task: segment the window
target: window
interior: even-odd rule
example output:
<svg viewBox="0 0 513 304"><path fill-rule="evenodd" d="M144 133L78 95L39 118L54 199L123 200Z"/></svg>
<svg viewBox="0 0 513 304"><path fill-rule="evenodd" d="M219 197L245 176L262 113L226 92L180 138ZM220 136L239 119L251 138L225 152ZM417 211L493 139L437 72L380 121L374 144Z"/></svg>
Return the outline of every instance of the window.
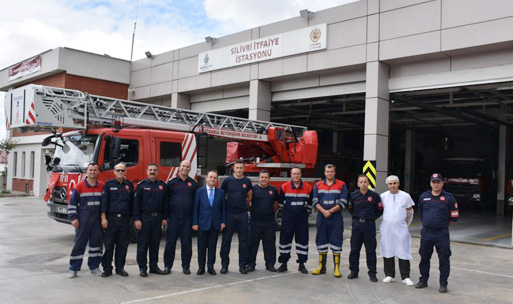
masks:
<svg viewBox="0 0 513 304"><path fill-rule="evenodd" d="M120 162L124 163L128 167L134 166L138 163L139 141L134 139L121 139L120 152ZM110 163L110 146L109 142L105 145L104 158L104 168L108 170L108 169L112 169L115 164Z"/></svg>
<svg viewBox="0 0 513 304"><path fill-rule="evenodd" d="M26 152L22 152L22 158L21 162L22 160L21 167L21 177L23 178L25 177L26 161Z"/></svg>
<svg viewBox="0 0 513 304"><path fill-rule="evenodd" d="M35 153L36 152L32 151L30 153L30 178L32 178L33 179L35 175Z"/></svg>
<svg viewBox="0 0 513 304"><path fill-rule="evenodd" d="M18 153L16 152L14 152L13 157L13 177L16 177L17 175L17 159Z"/></svg>
<svg viewBox="0 0 513 304"><path fill-rule="evenodd" d="M177 143L165 142L161 142L160 145L160 165L162 166L179 167L181 160L182 151L181 150L181 144Z"/></svg>

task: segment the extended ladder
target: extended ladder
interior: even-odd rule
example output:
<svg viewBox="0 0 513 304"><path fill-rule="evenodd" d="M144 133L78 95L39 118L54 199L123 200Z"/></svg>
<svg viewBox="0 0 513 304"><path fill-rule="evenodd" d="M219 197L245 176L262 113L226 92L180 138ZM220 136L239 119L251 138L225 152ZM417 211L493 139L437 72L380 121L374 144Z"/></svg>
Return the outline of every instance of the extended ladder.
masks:
<svg viewBox="0 0 513 304"><path fill-rule="evenodd" d="M66 89L37 85L28 85L6 93L5 105L9 128L20 128L32 130L63 128L84 129L91 125L112 126L119 120L123 126L133 126L189 132L206 133L214 136L244 140L267 141L267 130L271 127L280 127L293 134L296 138L300 138L306 127L246 119L211 113L204 113L169 107L92 95L76 90Z"/></svg>

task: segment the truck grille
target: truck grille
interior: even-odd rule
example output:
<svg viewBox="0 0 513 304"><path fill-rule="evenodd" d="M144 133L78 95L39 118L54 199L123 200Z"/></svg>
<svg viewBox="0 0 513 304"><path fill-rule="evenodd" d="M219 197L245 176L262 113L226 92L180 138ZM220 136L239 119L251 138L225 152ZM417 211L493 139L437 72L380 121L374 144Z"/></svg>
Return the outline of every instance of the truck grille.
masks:
<svg viewBox="0 0 513 304"><path fill-rule="evenodd" d="M58 186L56 186L52 191L52 193L53 203L67 205L66 188Z"/></svg>
<svg viewBox="0 0 513 304"><path fill-rule="evenodd" d="M470 198L474 193L478 192L478 188L477 185L463 184L447 184L445 185L444 186L445 190L451 193L457 198Z"/></svg>

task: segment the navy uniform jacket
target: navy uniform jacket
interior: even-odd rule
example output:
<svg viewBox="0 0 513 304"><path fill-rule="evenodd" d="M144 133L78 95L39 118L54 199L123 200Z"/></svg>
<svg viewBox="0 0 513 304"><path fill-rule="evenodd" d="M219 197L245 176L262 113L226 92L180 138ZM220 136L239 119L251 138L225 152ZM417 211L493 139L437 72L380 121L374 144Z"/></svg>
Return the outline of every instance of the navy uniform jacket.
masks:
<svg viewBox="0 0 513 304"><path fill-rule="evenodd" d="M279 200L279 196L278 192L276 188L270 185L264 188L263 188L256 183L253 187L253 192L251 206L251 221L254 222L265 223L274 222L274 203Z"/></svg>
<svg viewBox="0 0 513 304"><path fill-rule="evenodd" d="M167 213L167 206L166 202L167 194L167 185L162 181L157 179L155 182L151 182L148 178L138 183L134 198L133 221L141 220L141 215L150 215L153 213L157 213L162 216Z"/></svg>
<svg viewBox="0 0 513 304"><path fill-rule="evenodd" d="M296 188L293 181L289 181L282 184L279 199L279 205L283 208L284 212L284 216L288 216L290 214L300 215L301 216L307 218L312 208L312 200L311 195L312 191L312 187L310 184L300 181L299 187Z"/></svg>
<svg viewBox="0 0 513 304"><path fill-rule="evenodd" d="M431 228L445 228L449 226L449 221L456 222L459 216L458 207L456 200L452 194L442 190L441 194L438 196L433 196L430 190L421 194L419 198L418 209L423 226Z"/></svg>
<svg viewBox="0 0 513 304"><path fill-rule="evenodd" d="M97 180L95 185L89 185L86 178L76 185L73 191L69 202L68 209L68 219L72 221L79 218L82 213L90 218L97 216L99 219L100 215L101 192L103 191L104 183L98 180Z"/></svg>
<svg viewBox="0 0 513 304"><path fill-rule="evenodd" d="M252 188L252 184L250 179L246 177L241 178L243 179L238 179L232 176L228 176L223 182L221 188L226 194L227 212L233 214L237 214L243 212L247 212L247 194Z"/></svg>
<svg viewBox="0 0 513 304"><path fill-rule="evenodd" d="M128 216L132 215L133 206L133 202L134 188L133 183L126 179L121 183L115 178L106 182L102 192L101 205L101 213L111 213L122 214Z"/></svg>
<svg viewBox="0 0 513 304"><path fill-rule="evenodd" d="M355 190L357 191L352 192L349 199L348 208L350 213L352 214L353 218L362 218L368 220L375 220L379 218L383 213L383 207L380 195L372 190L368 190L364 196L360 190Z"/></svg>
<svg viewBox="0 0 513 304"><path fill-rule="evenodd" d="M166 217L177 219L185 219L192 220L192 215L194 203L194 195L198 187L198 185L196 181L189 177L186 178L184 182L180 176L177 176L169 181L167 184L168 197L167 202L168 212L166 215Z"/></svg>

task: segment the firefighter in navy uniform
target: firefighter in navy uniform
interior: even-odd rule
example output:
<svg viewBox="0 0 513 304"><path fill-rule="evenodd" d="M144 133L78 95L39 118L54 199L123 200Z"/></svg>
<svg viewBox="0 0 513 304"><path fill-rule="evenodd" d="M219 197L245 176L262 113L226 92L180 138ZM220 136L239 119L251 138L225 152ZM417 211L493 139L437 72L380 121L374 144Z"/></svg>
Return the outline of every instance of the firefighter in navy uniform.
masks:
<svg viewBox="0 0 513 304"><path fill-rule="evenodd" d="M242 274L247 274L248 246L248 237L249 233L248 220L248 206L252 196L252 184L250 179L244 176L244 162L241 160L236 160L233 166L233 174L225 179L220 188L225 192L226 198L226 205L227 213L226 226L222 233L222 239L220 253L222 267L220 273L227 274L230 261L229 257L231 246L232 238L235 231L237 231L239 243L238 249L239 253L239 272Z"/></svg>
<svg viewBox="0 0 513 304"><path fill-rule="evenodd" d="M376 257L376 229L375 220L379 218L383 213L383 207L380 195L377 193L368 189L369 184L369 180L366 175L362 174L358 176L357 185L360 189L351 193L348 205L348 209L352 216L352 220L351 249L349 258L350 268L350 273L347 278L352 279L358 278L359 268L359 260L362 244L365 244L367 265L369 277L372 282L377 282Z"/></svg>
<svg viewBox="0 0 513 304"><path fill-rule="evenodd" d="M167 212L167 208L166 199L167 195L166 184L157 178L158 174L158 166L155 164L148 164L147 171L148 178L138 183L134 198L134 205L133 216L135 228L138 232L137 251L137 262L139 266L141 277L147 277L147 256L149 247L149 263L150 273L159 274L167 274L157 266L159 249L161 234L161 227L167 228L167 221L164 217Z"/></svg>
<svg viewBox="0 0 513 304"><path fill-rule="evenodd" d="M70 279L77 277L77 272L80 271L83 260L83 256L87 245L89 245L88 258L88 265L92 274L101 276L102 272L99 268L102 258L102 236L100 216L100 209L101 193L105 184L97 179L98 173L98 165L94 163L90 163L87 168L87 177L78 183L73 190L68 207L68 218L75 229L75 234L74 245L70 257L70 265L68 275Z"/></svg>
<svg viewBox="0 0 513 304"><path fill-rule="evenodd" d="M262 240L266 270L276 272L275 266L276 260L276 250L275 239L276 241L274 222L274 211L278 204L279 195L277 189L269 184L270 174L265 170L260 170L258 184L252 185L253 192L251 204L251 211L249 235L249 248L248 271L251 272L255 270L256 262L256 258L260 241Z"/></svg>
<svg viewBox="0 0 513 304"><path fill-rule="evenodd" d="M170 274L175 257L175 251L177 239L181 238L181 248L182 270L184 274L190 275L190 265L192 254L192 215L194 203L194 194L198 187L197 181L188 176L192 165L187 161L181 161L179 169L179 175L171 180L167 183L168 197L167 201L168 207L168 214L164 217L168 218L168 228L166 234L166 244L164 254L164 262L165 266L164 271Z"/></svg>
<svg viewBox="0 0 513 304"><path fill-rule="evenodd" d="M130 217L133 207L133 201L134 187L132 183L125 178L126 166L120 163L114 166L115 178L106 182L102 192L101 207L101 222L102 226L105 231L104 236L105 251L102 261L103 270L102 277L107 277L112 275L112 261L115 247L115 264L116 274L126 277L128 274L124 269L128 247L130 240Z"/></svg>
<svg viewBox="0 0 513 304"><path fill-rule="evenodd" d="M457 221L459 216L458 205L453 195L443 190L443 176L437 173L431 175L430 181L431 189L421 194L419 198L418 209L423 227L421 231L421 238L419 251L421 258L419 268L421 276L418 283L414 286L417 288L423 288L428 286L429 273L430 267L430 261L433 251L433 246L436 247L439 259L439 267L440 273L439 284L440 282L439 293L447 293L447 282L450 271L450 258L451 252L449 234L449 223Z"/></svg>
<svg viewBox="0 0 513 304"><path fill-rule="evenodd" d="M329 164L324 167L325 179L320 181L315 184L313 192L313 207L319 211L316 222L317 229L316 244L319 254L319 267L311 272L314 275L326 274L326 263L328 250L331 248L333 253L334 267L334 277L341 277L340 268L340 254L342 249L344 226L342 214L341 210L347 206L347 188L344 182L335 179L335 171L336 169L334 165Z"/></svg>
<svg viewBox="0 0 513 304"><path fill-rule="evenodd" d="M284 272L288 270L287 263L291 255L293 237L295 238L296 252L298 256L297 263L299 263L299 271L304 274L308 273L304 264L308 261L308 244L309 240L308 227L308 217L311 210L311 198L312 186L306 183L301 180L301 169L297 167L291 169L291 174L292 180L285 183L281 186L281 190L279 203L283 210L282 224L281 228L279 246L279 262L282 265L276 270L279 272Z"/></svg>

